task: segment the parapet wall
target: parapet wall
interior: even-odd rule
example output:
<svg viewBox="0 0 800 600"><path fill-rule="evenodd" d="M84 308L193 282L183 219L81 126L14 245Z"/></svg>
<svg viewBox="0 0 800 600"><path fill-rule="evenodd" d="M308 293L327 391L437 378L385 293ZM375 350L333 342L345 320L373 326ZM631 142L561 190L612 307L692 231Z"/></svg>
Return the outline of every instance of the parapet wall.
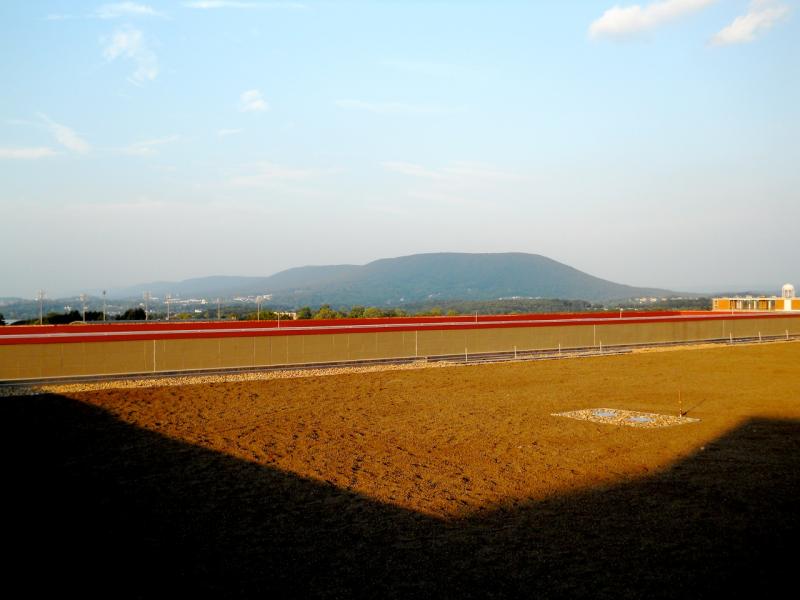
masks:
<svg viewBox="0 0 800 600"><path fill-rule="evenodd" d="M54 377L144 373L183 370L282 366L314 363L500 352L616 346L621 345L691 342L800 334L800 316L754 315L722 317L705 313L660 313L656 316L615 318L580 315L495 317L476 322L467 317L455 319L356 320L344 322L287 322L279 330L273 323L225 324L150 324L122 329L114 325L56 328L0 328L0 381Z"/></svg>

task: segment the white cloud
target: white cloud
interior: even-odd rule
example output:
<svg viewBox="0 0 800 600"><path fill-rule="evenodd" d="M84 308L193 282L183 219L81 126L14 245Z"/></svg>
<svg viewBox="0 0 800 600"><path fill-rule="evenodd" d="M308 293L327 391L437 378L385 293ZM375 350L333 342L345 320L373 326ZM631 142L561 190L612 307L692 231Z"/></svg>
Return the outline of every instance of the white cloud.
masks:
<svg viewBox="0 0 800 600"><path fill-rule="evenodd" d="M128 59L135 63L136 69L129 79L132 83L140 85L146 81L155 79L159 72L157 56L149 47L143 33L139 30L127 28L118 30L108 39L103 51L104 56L109 63L119 58Z"/></svg>
<svg viewBox="0 0 800 600"><path fill-rule="evenodd" d="M746 14L738 17L731 23L716 34L711 40L712 45L726 45L740 43L746 43L754 41L759 33L767 30L787 16L790 8L773 0L752 0Z"/></svg>
<svg viewBox="0 0 800 600"><path fill-rule="evenodd" d="M441 179L443 174L416 164L399 161L386 161L380 164L385 169L392 172L415 177L419 177L433 179Z"/></svg>
<svg viewBox="0 0 800 600"><path fill-rule="evenodd" d="M400 71L415 74L436 77L447 76L456 73L462 73L467 70L459 65L429 61L418 61L398 59L380 61L382 65Z"/></svg>
<svg viewBox="0 0 800 600"><path fill-rule="evenodd" d="M259 2L228 0L195 0L197 1L184 2L183 6L187 8L208 10L229 8L240 9L277 9L285 8L292 9L305 9L306 5L300 3L290 2Z"/></svg>
<svg viewBox="0 0 800 600"><path fill-rule="evenodd" d="M166 15L148 5L140 4L135 2L125 1L127 2L110 3L101 5L93 11L87 14L48 14L45 18L49 21L56 21L80 19L97 19L108 20L120 18L159 17L165 17Z"/></svg>
<svg viewBox="0 0 800 600"><path fill-rule="evenodd" d="M131 2L115 3L105 4L97 8L92 14L93 17L101 19L114 19L124 17L149 17L154 16L159 17L164 15L150 6Z"/></svg>
<svg viewBox="0 0 800 600"><path fill-rule="evenodd" d="M142 141L131 144L122 150L126 154L138 156L150 156L156 154L157 151L155 147L175 142L181 139L179 135L172 135L164 137Z"/></svg>
<svg viewBox="0 0 800 600"><path fill-rule="evenodd" d="M366 209L372 212L388 215L392 217L409 217L414 215L417 211L412 211L402 207L393 205L387 205L375 204L374 202L370 202L366 207Z"/></svg>
<svg viewBox="0 0 800 600"><path fill-rule="evenodd" d="M417 164L399 161L385 161L380 164L385 169L397 173L414 177L439 180L462 181L515 181L523 179L519 174L489 165L479 163L460 161L454 162L447 166L437 169L430 169Z"/></svg>
<svg viewBox="0 0 800 600"><path fill-rule="evenodd" d="M407 197L429 203L464 206L483 207L491 205L490 199L498 198L507 200L517 194L520 182L524 182L526 178L518 173L501 169L491 165L471 162L454 162L439 168L430 168L412 163L397 161L388 161L380 164L384 169L407 177L412 181L405 193Z"/></svg>
<svg viewBox="0 0 800 600"><path fill-rule="evenodd" d="M442 170L448 177L459 178L476 181L497 182L508 182L521 181L526 178L518 173L498 168L494 166L481 163L469 162L456 162Z"/></svg>
<svg viewBox="0 0 800 600"><path fill-rule="evenodd" d="M35 147L33 148L0 148L0 159L37 159L49 157L56 155L56 153L53 149L46 147Z"/></svg>
<svg viewBox="0 0 800 600"><path fill-rule="evenodd" d="M52 121L47 115L39 114L40 119L44 122L45 126L61 145L70 150L82 154L89 151L90 145L72 129L64 125Z"/></svg>
<svg viewBox="0 0 800 600"><path fill-rule="evenodd" d="M267 161L263 161L251 166L252 172L245 175L241 175L231 178L230 183L238 187L269 187L286 183L306 181L328 174L335 173L334 169L302 169L283 166Z"/></svg>
<svg viewBox="0 0 800 600"><path fill-rule="evenodd" d="M224 128L217 131L217 135L220 137L225 137L229 136L236 135L243 132L244 130L240 128L238 129L226 129Z"/></svg>
<svg viewBox="0 0 800 600"><path fill-rule="evenodd" d="M264 100L260 91L256 90L249 90L241 93L239 104L239 110L243 112L257 112L269 110L269 104Z"/></svg>
<svg viewBox="0 0 800 600"><path fill-rule="evenodd" d="M374 114L393 115L415 115L438 114L445 112L443 108L434 106L410 104L395 102L372 102L350 99L336 100L336 106L344 109L366 111Z"/></svg>
<svg viewBox="0 0 800 600"><path fill-rule="evenodd" d="M605 11L601 17L593 22L589 28L589 34L591 38L606 37L620 37L639 33L656 28L668 22L703 9L717 1L718 0L662 0L643 6L637 4L625 7L615 6Z"/></svg>

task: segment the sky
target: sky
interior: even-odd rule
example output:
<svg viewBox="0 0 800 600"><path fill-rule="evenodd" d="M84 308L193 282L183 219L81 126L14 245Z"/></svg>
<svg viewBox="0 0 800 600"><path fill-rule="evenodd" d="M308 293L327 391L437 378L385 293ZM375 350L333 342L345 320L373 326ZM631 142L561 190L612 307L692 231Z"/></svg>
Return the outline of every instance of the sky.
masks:
<svg viewBox="0 0 800 600"><path fill-rule="evenodd" d="M213 275L268 275L287 268L311 264L363 264L375 259L425 252L527 252L545 255L597 276L627 284L703 292L758 285L778 292L782 282L800 283L800 5L796 0L644 0L407 2L403 1L320 2L202 1L97 2L4 0L0 5L0 296L33 297L42 288L50 297L138 283Z"/></svg>

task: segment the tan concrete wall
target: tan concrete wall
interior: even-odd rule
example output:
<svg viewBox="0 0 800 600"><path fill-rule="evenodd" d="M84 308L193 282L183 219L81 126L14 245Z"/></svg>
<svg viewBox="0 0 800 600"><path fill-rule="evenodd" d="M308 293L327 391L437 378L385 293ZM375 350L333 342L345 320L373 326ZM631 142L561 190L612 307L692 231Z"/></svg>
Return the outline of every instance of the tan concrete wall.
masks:
<svg viewBox="0 0 800 600"><path fill-rule="evenodd" d="M611 323L599 325L533 327L405 332L376 332L310 335L274 336L51 344L0 345L0 380L79 375L139 373L232 367L272 366L292 364L453 354L534 350L622 345L750 337L800 334L800 318L782 318L667 322L663 323Z"/></svg>

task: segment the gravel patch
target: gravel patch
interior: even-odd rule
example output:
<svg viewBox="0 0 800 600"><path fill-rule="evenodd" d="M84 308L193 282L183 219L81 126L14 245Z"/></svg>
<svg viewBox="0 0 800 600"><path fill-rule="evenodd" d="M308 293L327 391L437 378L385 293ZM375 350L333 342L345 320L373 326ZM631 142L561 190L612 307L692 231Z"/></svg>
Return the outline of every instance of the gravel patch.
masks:
<svg viewBox="0 0 800 600"><path fill-rule="evenodd" d="M602 408L591 408L579 410L552 414L552 416L559 416L605 424L644 428L659 428L698 422L699 419L682 416L666 415L655 413L641 412L622 409Z"/></svg>
<svg viewBox="0 0 800 600"><path fill-rule="evenodd" d="M0 397L23 396L51 393L58 394L87 392L103 390L145 388L192 385L215 383L241 382L315 377L359 373L367 373L387 371L397 371L464 366L460 363L415 361L411 363L391 365L379 365L310 369L298 369L207 375L194 375L162 377L146 377L135 379L106 380L94 382L24 385L0 385Z"/></svg>

